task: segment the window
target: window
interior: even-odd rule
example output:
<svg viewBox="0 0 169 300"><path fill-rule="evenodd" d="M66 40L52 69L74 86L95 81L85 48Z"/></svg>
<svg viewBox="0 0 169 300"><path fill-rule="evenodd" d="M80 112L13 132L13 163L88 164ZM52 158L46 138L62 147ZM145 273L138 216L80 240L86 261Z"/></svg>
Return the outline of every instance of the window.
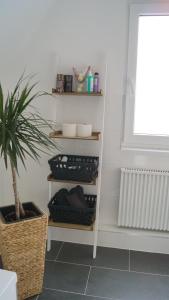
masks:
<svg viewBox="0 0 169 300"><path fill-rule="evenodd" d="M128 63L127 80L126 105L125 120L124 139L123 146L129 148L140 148L169 150L169 4L160 4L142 5L136 4L131 6L130 13L129 38Z"/></svg>

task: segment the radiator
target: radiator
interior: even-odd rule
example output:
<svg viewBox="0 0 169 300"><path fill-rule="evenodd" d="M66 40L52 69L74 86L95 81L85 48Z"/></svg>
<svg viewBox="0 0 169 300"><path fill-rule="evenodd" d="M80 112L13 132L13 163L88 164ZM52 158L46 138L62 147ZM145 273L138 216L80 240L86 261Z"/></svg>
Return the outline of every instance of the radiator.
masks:
<svg viewBox="0 0 169 300"><path fill-rule="evenodd" d="M156 230L160 230L169 231L169 171L148 170L136 169L122 168L121 171L120 196L119 204L118 219L118 226L130 227L135 228Z"/></svg>

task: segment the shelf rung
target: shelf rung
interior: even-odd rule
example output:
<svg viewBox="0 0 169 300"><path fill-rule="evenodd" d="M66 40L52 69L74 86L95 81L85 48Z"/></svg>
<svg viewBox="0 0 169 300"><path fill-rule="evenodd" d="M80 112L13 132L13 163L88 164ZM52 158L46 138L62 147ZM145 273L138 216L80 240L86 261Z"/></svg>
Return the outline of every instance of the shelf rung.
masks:
<svg viewBox="0 0 169 300"><path fill-rule="evenodd" d="M71 139L86 140L92 140L96 141L100 139L101 132L92 132L92 135L88 137L77 137L79 136L71 137L67 137L63 136L62 131L60 130L52 132L49 135L50 138L66 139Z"/></svg>
<svg viewBox="0 0 169 300"><path fill-rule="evenodd" d="M49 176L48 174L47 180L51 182L55 182L66 183L75 184L90 185L96 185L96 179L90 182L77 181L69 180L63 180L55 179L52 175L51 173Z"/></svg>
<svg viewBox="0 0 169 300"><path fill-rule="evenodd" d="M53 95L66 96L103 96L103 92L101 89L101 91L97 93L93 92L90 93L86 92L75 92L77 91L69 92L64 92L60 93L55 90L57 89L52 89L52 93Z"/></svg>
<svg viewBox="0 0 169 300"><path fill-rule="evenodd" d="M87 231L93 231L94 227L94 224L90 225L73 224L67 223L55 222L51 220L49 220L48 225L48 226L52 227L56 227L68 229L82 230Z"/></svg>

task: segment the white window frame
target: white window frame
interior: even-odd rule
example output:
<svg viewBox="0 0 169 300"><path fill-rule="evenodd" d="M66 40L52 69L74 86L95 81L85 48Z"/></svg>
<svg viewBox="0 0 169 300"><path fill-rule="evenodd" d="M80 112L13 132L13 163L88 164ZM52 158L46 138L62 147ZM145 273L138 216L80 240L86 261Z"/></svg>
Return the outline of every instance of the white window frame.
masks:
<svg viewBox="0 0 169 300"><path fill-rule="evenodd" d="M127 73L126 86L127 84L126 91L125 114L124 129L122 145L122 150L129 149L157 150L165 150L169 151L169 137L165 136L141 135L134 134L134 119L135 97L136 78L137 60L138 34L138 29L139 17L148 15L150 16L157 15L155 16L162 15L169 15L169 3L155 3L153 4L131 4L130 8L129 31L128 57Z"/></svg>

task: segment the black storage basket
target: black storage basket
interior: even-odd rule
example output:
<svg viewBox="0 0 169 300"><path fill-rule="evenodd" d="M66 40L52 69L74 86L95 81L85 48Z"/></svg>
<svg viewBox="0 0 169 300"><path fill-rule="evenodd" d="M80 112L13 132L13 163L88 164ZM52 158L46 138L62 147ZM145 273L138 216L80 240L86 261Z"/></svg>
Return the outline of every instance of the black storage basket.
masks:
<svg viewBox="0 0 169 300"><path fill-rule="evenodd" d="M50 218L55 222L71 223L72 224L90 225L94 223L95 218L96 208L96 200L97 196L95 195L84 195L85 199L86 202L88 207L83 209L77 208L75 208L69 205L63 205L63 206L55 204L55 196L51 199L48 205L48 206L50 213Z"/></svg>
<svg viewBox="0 0 169 300"><path fill-rule="evenodd" d="M70 180L77 181L90 182L96 178L98 174L98 170L99 158L97 157L89 156L71 155L67 155L61 154L63 155L58 155L50 159L48 162L50 166L51 171L54 178L61 180ZM68 159L66 160L68 161L62 161L63 157Z"/></svg>

